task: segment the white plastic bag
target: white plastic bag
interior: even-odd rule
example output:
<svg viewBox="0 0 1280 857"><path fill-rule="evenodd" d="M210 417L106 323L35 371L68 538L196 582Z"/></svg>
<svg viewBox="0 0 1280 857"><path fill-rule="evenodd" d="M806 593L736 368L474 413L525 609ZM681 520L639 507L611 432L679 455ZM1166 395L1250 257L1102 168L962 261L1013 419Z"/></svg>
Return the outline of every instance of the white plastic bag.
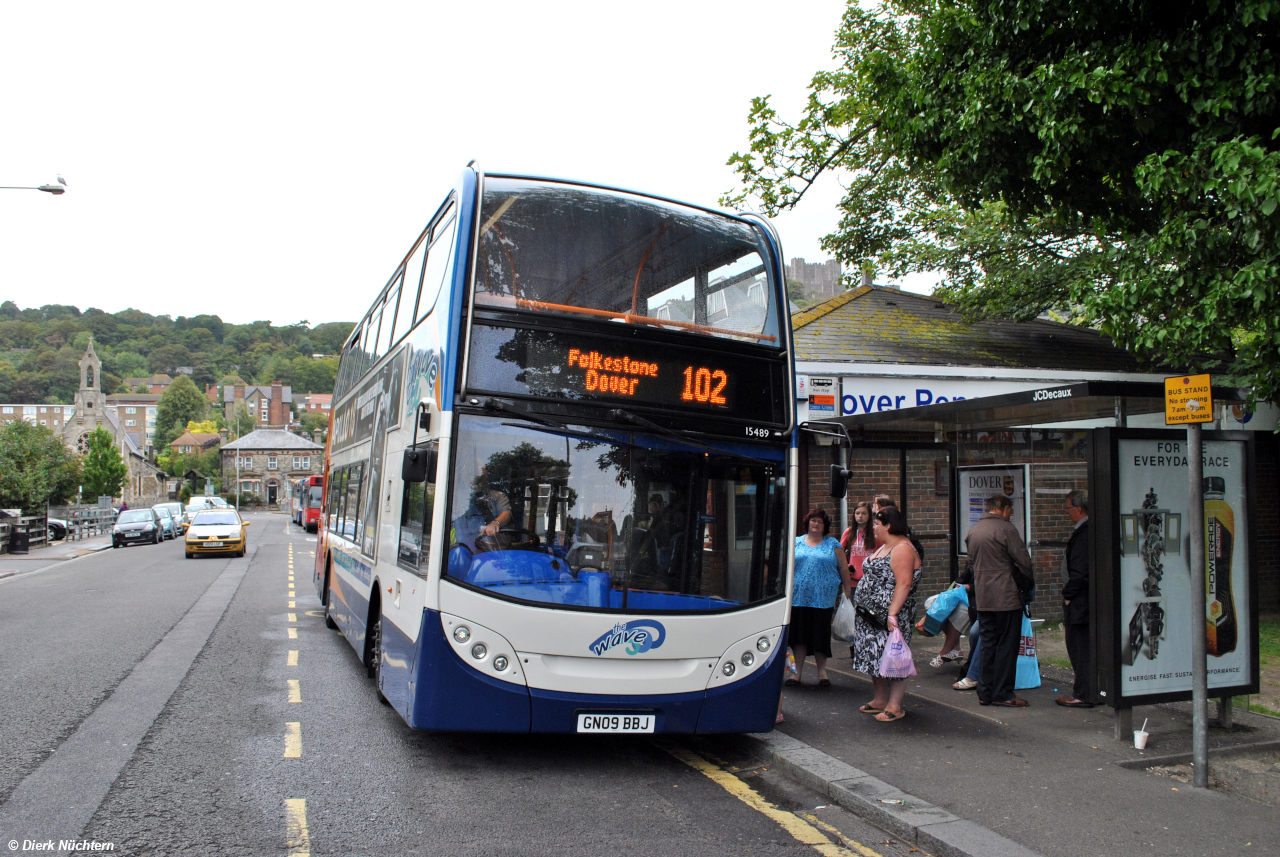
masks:
<svg viewBox="0 0 1280 857"><path fill-rule="evenodd" d="M833 637L838 640L848 642L852 640L854 635L855 610L852 604L842 591L840 594L831 627Z"/></svg>
<svg viewBox="0 0 1280 857"><path fill-rule="evenodd" d="M884 678L906 678L917 674L910 650L900 630L895 626L890 633L879 666L880 676Z"/></svg>

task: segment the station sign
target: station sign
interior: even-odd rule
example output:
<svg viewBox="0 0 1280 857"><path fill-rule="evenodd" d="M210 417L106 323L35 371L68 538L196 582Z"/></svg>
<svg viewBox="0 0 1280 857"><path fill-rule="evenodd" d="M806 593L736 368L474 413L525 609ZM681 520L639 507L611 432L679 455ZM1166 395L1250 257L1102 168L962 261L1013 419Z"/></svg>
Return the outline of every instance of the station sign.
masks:
<svg viewBox="0 0 1280 857"><path fill-rule="evenodd" d="M1214 416L1210 374L1197 375L1166 377L1164 382L1165 386L1165 425L1180 425L1213 422Z"/></svg>

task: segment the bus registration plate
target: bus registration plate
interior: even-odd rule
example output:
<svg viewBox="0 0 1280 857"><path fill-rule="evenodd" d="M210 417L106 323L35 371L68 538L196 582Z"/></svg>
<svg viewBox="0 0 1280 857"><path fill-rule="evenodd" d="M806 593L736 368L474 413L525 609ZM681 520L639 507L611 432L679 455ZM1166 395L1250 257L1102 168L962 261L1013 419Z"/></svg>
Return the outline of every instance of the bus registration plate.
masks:
<svg viewBox="0 0 1280 857"><path fill-rule="evenodd" d="M578 716L577 733L653 733L656 718L653 714L637 713L614 713L610 714L598 713L580 713Z"/></svg>

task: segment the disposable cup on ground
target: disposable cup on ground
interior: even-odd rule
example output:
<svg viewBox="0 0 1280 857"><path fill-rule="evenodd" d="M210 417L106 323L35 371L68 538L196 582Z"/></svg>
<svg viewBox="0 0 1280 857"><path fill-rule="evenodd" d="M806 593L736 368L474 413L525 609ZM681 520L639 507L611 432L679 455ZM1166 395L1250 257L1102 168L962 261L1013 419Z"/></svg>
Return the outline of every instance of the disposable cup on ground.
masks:
<svg viewBox="0 0 1280 857"><path fill-rule="evenodd" d="M1145 749L1149 733L1142 730L1134 730L1134 745L1136 749Z"/></svg>

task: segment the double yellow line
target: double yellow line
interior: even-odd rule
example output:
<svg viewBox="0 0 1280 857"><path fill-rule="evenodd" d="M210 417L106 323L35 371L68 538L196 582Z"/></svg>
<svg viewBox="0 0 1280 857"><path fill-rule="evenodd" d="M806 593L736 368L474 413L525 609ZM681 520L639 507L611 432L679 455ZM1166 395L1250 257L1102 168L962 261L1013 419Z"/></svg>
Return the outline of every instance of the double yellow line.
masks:
<svg viewBox="0 0 1280 857"><path fill-rule="evenodd" d="M797 841L828 857L882 857L877 852L845 837L835 828L806 813L804 817L782 809L764 799L739 777L695 753L674 744L660 741L657 745L677 759L705 776L741 802L775 822Z"/></svg>
<svg viewBox="0 0 1280 857"><path fill-rule="evenodd" d="M310 840L306 814L306 800L302 798L285 799L286 841L290 857L310 857ZM290 721L285 724L284 748L283 759L300 759L302 755L301 721ZM288 608L296 609L293 545L291 540L288 550ZM301 704L300 679L286 679L288 704ZM288 639L297 639L297 614L291 611L287 615ZM299 650L290 649L287 656L286 667L298 667Z"/></svg>

